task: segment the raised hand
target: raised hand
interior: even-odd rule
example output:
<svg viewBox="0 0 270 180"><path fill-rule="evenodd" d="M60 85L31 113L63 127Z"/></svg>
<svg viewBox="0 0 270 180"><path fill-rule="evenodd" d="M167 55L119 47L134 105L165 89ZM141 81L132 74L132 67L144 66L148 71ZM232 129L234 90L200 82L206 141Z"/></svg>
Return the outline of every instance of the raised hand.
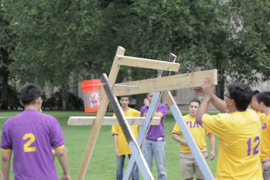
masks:
<svg viewBox="0 0 270 180"><path fill-rule="evenodd" d="M202 90L204 94L204 98L209 98L210 100L213 94L214 88L214 87L212 83L211 79L208 75L203 82Z"/></svg>
<svg viewBox="0 0 270 180"><path fill-rule="evenodd" d="M204 96L204 95L203 91L201 87L196 87L198 88L191 88L191 91L196 95Z"/></svg>

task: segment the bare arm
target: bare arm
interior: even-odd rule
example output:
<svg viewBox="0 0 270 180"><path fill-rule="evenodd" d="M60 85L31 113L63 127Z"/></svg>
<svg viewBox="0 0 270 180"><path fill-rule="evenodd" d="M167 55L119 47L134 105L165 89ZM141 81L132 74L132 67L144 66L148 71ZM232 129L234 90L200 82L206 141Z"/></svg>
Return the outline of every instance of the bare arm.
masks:
<svg viewBox="0 0 270 180"><path fill-rule="evenodd" d="M182 138L177 134L173 133L172 136L172 138L176 141L185 145L187 145L187 144L186 140Z"/></svg>
<svg viewBox="0 0 270 180"><path fill-rule="evenodd" d="M215 138L214 134L210 133L208 135L211 148L210 156L210 160L213 160L215 157Z"/></svg>
<svg viewBox="0 0 270 180"><path fill-rule="evenodd" d="M225 101L222 100L215 95L213 94L211 99L211 103L221 112L224 113L228 113L228 109L227 109Z"/></svg>
<svg viewBox="0 0 270 180"><path fill-rule="evenodd" d="M9 180L10 165L11 159L12 151L6 152L2 151L2 168L4 179L5 180Z"/></svg>
<svg viewBox="0 0 270 180"><path fill-rule="evenodd" d="M70 174L68 165L67 150L66 152L65 148L61 148L63 149L55 150L56 156L57 156L59 161L61 165L63 170L63 174L62 179L68 179L66 180L70 179Z"/></svg>
<svg viewBox="0 0 270 180"><path fill-rule="evenodd" d="M213 105L221 112L224 113L228 113L228 110L226 106L226 103L215 95L216 94L212 94L211 99L212 100L210 100ZM205 95L202 88L192 88L191 91L195 94L200 96L204 96Z"/></svg>
<svg viewBox="0 0 270 180"><path fill-rule="evenodd" d="M115 151L115 155L118 156L119 156L118 147L117 148L118 136L117 135L113 135L114 141Z"/></svg>
<svg viewBox="0 0 270 180"><path fill-rule="evenodd" d="M200 106L196 115L196 120L198 124L202 125L201 119L202 115L206 114L208 111L209 104L212 98L213 94L213 89L214 91L213 86L210 78L209 76L204 78L206 79L203 82L202 91L204 95L204 98Z"/></svg>

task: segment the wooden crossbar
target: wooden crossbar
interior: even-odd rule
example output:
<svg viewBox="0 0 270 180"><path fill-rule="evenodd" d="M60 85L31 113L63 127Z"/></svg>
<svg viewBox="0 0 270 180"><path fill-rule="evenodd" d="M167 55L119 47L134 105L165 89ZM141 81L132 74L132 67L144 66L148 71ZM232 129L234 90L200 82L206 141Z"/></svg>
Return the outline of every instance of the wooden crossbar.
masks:
<svg viewBox="0 0 270 180"><path fill-rule="evenodd" d="M78 126L89 125L93 125L96 118L95 116L70 116L68 121L68 125L71 126ZM142 125L144 120L145 120L145 117L126 117L126 119L130 126L131 125ZM102 121L102 125L119 125L119 123L116 117L104 117ZM161 119L158 117L153 117L150 125L159 125Z"/></svg>
<svg viewBox="0 0 270 180"><path fill-rule="evenodd" d="M122 56L118 55L117 58L117 64L119 65L123 65L133 67L137 67L144 68L161 70L172 71L178 72L180 65L179 63L178 63L163 61L154 60L141 58L126 56Z"/></svg>
<svg viewBox="0 0 270 180"><path fill-rule="evenodd" d="M119 96L125 95L140 94L151 92L174 90L188 88L201 87L206 76L210 76L214 85L217 85L218 80L217 75L217 71L215 68L214 70L210 70L198 72L183 74L176 75L164 77L135 81L120 83L119 83L115 85L137 86L137 88L133 88L117 86L114 86L113 90L116 95Z"/></svg>

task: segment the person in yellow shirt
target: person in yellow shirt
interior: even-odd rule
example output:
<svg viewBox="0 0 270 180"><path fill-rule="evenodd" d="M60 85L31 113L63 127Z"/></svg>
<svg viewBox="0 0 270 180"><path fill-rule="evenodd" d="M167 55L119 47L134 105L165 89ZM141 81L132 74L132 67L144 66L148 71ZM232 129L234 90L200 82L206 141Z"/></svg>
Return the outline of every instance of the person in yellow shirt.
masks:
<svg viewBox="0 0 270 180"><path fill-rule="evenodd" d="M270 180L270 172L269 168L270 164L270 92L268 91L264 91L257 95L258 107L260 111L266 115L264 121L263 120L262 125L261 132L262 130L261 139L261 149L260 158L263 171L263 174L264 180Z"/></svg>
<svg viewBox="0 0 270 180"><path fill-rule="evenodd" d="M125 157L127 154L130 159L130 157L132 153L130 149L124 134L120 126L121 125L113 125L112 127L111 134L113 135L114 139L115 150L115 154L117 158L117 163L116 180L122 180L123 178L123 172ZM140 117L140 111L133 109L128 106L130 101L128 96L121 96L120 101L121 107L124 112L125 116L130 117ZM132 173L132 180L139 180L139 174L137 165L135 165L135 167ZM131 128L134 135L137 140L138 137L138 133L137 131L138 125L130 125ZM115 116L115 115L116 114L112 115Z"/></svg>
<svg viewBox="0 0 270 180"><path fill-rule="evenodd" d="M196 99L190 101L189 106L189 114L185 116L184 117L185 122L186 120L187 125L193 136L198 146L207 162L208 162L208 155L206 147L206 140L205 136L208 135L210 143L211 149L210 156L210 160L213 160L215 157L215 136L211 133L208 132L201 126L196 122L196 116L198 109L200 105L200 101ZM183 179L189 180L193 180L194 173L197 179L197 180L201 180L205 179L189 147L188 146L186 141L184 137L182 139L179 135L183 134L182 133L177 123L175 123L175 125L172 132L173 132L172 137L177 142L181 143L180 160L180 177Z"/></svg>
<svg viewBox="0 0 270 180"><path fill-rule="evenodd" d="M258 90L254 90L253 93L252 99L250 103L250 107L259 115L261 123L263 122L265 118L265 114L260 112L259 108L258 107L259 105L257 100L257 96L260 92Z"/></svg>
<svg viewBox="0 0 270 180"><path fill-rule="evenodd" d="M198 111L196 117L196 121L204 127L208 131L219 137L219 147L216 180L262 180L262 169L260 159L261 123L258 115L252 110L248 110L247 108L251 101L252 97L252 89L247 85L240 83L232 83L228 85L228 92L224 94L225 98L225 102L223 101L213 94L214 89L210 77L206 77L201 88L193 89L194 94L200 94L204 96L204 98ZM207 112L210 101L222 113L217 115L208 115Z"/></svg>

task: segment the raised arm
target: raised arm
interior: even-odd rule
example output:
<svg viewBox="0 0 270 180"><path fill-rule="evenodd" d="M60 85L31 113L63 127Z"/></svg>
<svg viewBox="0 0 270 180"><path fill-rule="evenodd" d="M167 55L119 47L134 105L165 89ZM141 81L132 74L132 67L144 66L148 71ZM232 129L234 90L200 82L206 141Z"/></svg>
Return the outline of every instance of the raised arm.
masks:
<svg viewBox="0 0 270 180"><path fill-rule="evenodd" d="M204 95L204 98L199 108L196 116L196 120L198 124L202 125L201 119L203 115L207 113L208 111L209 104L213 95L214 88L211 81L210 77L208 75L208 78L207 76L203 82L202 91Z"/></svg>
<svg viewBox="0 0 270 180"><path fill-rule="evenodd" d="M211 99L211 103L221 112L224 113L228 113L228 109L227 109L225 101L224 101L219 98L214 94L213 94Z"/></svg>
<svg viewBox="0 0 270 180"><path fill-rule="evenodd" d="M226 103L215 95L216 94L212 94L210 101L220 112L224 113L228 113L228 110L226 106ZM201 87L199 88L192 88L191 91L195 94L200 96L204 96L205 95L202 88Z"/></svg>

